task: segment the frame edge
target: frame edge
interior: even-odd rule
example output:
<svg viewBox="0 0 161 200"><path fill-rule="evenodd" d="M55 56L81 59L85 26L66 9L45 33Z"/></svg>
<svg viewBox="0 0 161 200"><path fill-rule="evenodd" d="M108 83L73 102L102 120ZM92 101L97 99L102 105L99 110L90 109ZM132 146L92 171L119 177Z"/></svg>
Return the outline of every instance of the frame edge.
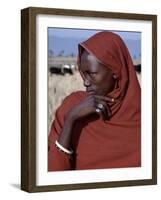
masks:
<svg viewBox="0 0 161 200"><path fill-rule="evenodd" d="M29 94L29 73L28 69L29 61L29 30L29 9L24 9L22 10L21 11L21 189L25 191L29 191L29 168L28 170L29 162L29 158L28 154L29 142L28 138L29 126L29 106L28 102Z"/></svg>
<svg viewBox="0 0 161 200"><path fill-rule="evenodd" d="M152 142L152 179L154 184L157 184L157 15L154 15L152 21L152 135L153 133Z"/></svg>
<svg viewBox="0 0 161 200"><path fill-rule="evenodd" d="M36 68L32 66L36 66L36 40L35 35L36 31L35 18L36 20L35 13L31 12L31 8L26 8L21 10L21 189L28 192L32 192L36 185L36 124L35 126L36 118Z"/></svg>

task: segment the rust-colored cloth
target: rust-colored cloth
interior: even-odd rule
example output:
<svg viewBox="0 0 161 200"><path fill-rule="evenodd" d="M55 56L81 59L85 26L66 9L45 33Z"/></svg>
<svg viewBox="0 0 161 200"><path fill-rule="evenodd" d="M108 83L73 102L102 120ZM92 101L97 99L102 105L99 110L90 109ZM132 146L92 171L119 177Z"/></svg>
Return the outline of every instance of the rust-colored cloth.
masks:
<svg viewBox="0 0 161 200"><path fill-rule="evenodd" d="M52 171L69 170L73 169L77 170L86 169L121 168L124 167L141 167L141 91L130 55L126 46L123 41L118 35L111 32L104 31L96 34L84 42L79 43L78 68L81 55L84 49L85 49L97 58L99 62L110 68L117 76L117 87L111 92L107 94L107 95L116 99L114 103L110 105L112 116L109 120L104 121L95 115L91 115L85 118L81 121L76 122L73 128L71 146L74 151L73 155L69 156L57 150L54 143L61 133L64 122L64 118L67 112L75 105L84 99L88 94L83 91L74 92L64 99L61 106L57 110L55 119L52 125L49 137L48 171Z"/></svg>

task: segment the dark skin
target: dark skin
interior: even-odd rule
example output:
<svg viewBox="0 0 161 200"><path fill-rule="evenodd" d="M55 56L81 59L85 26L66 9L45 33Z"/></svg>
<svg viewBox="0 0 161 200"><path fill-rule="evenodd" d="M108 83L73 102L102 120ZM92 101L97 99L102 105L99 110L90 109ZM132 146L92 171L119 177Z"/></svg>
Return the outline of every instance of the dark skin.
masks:
<svg viewBox="0 0 161 200"><path fill-rule="evenodd" d="M94 114L95 114L99 115L102 120L109 119L110 115L110 113L109 104L115 100L111 98L106 95L113 90L115 86L116 81L116 77L110 69L99 62L97 60L94 56L90 54L86 51L84 51L81 57L80 71L83 77L84 83L85 88L86 86L86 91L88 94L86 98L82 100L79 104L73 107L67 114L63 128L59 138L58 141L61 145L68 149L70 149L70 143L72 135L72 130L73 126L76 121L81 120L87 116ZM99 113L96 112L96 108L100 102L103 106Z"/></svg>

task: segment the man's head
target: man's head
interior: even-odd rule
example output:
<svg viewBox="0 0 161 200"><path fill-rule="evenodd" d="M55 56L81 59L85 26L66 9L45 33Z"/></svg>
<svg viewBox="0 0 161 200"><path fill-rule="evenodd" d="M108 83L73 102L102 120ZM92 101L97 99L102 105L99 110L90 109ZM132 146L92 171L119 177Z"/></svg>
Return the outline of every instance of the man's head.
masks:
<svg viewBox="0 0 161 200"><path fill-rule="evenodd" d="M116 77L114 73L109 68L98 61L96 57L84 50L81 56L79 69L84 81L84 86L86 87L86 91L92 94L105 95L112 91L114 89L116 81Z"/></svg>

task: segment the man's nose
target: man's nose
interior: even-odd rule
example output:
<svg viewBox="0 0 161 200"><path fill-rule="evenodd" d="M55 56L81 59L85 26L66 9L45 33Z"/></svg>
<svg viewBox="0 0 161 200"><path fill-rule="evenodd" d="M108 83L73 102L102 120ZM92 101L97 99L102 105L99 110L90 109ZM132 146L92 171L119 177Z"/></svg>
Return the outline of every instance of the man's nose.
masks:
<svg viewBox="0 0 161 200"><path fill-rule="evenodd" d="M87 79L84 80L84 85L85 87L89 87L91 84L89 80Z"/></svg>

